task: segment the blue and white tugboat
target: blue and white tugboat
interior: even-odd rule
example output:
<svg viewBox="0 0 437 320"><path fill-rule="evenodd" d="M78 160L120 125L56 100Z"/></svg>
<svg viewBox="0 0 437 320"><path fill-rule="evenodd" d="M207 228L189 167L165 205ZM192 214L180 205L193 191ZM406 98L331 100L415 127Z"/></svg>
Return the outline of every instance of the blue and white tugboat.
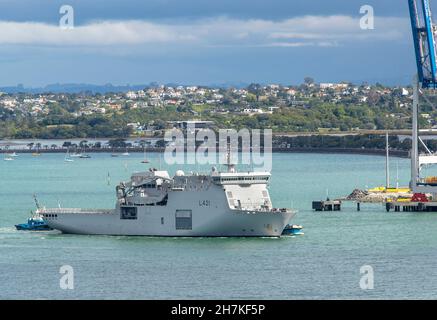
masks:
<svg viewBox="0 0 437 320"><path fill-rule="evenodd" d="M46 231L53 230L44 220L42 215L40 213L40 207L37 199L35 195L34 194L34 198L36 205L37 209L35 212L31 211L31 216L26 223L19 224L15 225L15 226L17 230L32 231Z"/></svg>
<svg viewBox="0 0 437 320"><path fill-rule="evenodd" d="M32 231L46 231L53 230L42 218L39 214L35 213L32 212L32 216L28 219L27 223L19 224L15 225L15 226L17 230Z"/></svg>
<svg viewBox="0 0 437 320"><path fill-rule="evenodd" d="M303 235L302 228L304 228L300 225L298 225L292 224L294 225L287 224L284 229L282 233L282 235L287 236Z"/></svg>

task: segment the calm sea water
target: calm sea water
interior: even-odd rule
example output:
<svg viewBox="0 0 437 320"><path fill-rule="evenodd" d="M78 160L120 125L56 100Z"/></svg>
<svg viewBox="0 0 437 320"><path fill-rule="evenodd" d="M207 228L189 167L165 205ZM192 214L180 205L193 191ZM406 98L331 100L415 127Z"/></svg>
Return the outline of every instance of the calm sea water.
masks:
<svg viewBox="0 0 437 320"><path fill-rule="evenodd" d="M39 157L20 155L16 161L0 161L0 298L5 299L168 299L322 299L437 298L437 213L387 213L381 205L363 205L361 212L357 212L353 204L344 204L342 212L318 213L311 211L311 201L324 198L328 192L331 197L347 195L356 187L363 188L385 184L384 157L352 155L273 154L273 176L270 190L275 206L297 208L299 213L293 222L304 225L304 236L275 239L265 238L165 238L63 235L56 232L42 232L36 233L15 231L13 225L26 221L29 211L34 208L32 194L37 193L40 202L46 206L113 208L115 198L114 187L121 180L127 180L131 172L143 170L145 165L140 163L143 154L133 154L129 157L112 158L107 154L92 154L92 159L77 159L72 163L64 162L62 154L44 154ZM67 264L74 268L74 290L61 290L59 284L59 267ZM391 171L394 182L398 166L400 185L407 185L409 173L409 161L405 159L392 159ZM360 289L360 268L364 265L371 265L374 271L374 290ZM156 153L150 156L155 167L160 162Z"/></svg>

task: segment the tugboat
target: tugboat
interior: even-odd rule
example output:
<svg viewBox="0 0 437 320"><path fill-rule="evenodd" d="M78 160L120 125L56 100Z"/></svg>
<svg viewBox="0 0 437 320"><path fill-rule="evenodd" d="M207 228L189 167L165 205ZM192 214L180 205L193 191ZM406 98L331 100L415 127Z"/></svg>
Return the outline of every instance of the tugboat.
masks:
<svg viewBox="0 0 437 320"><path fill-rule="evenodd" d="M35 195L34 194L34 198L36 205L37 209L35 212L31 211L31 216L28 220L27 223L19 224L15 225L15 226L17 230L32 231L47 231L54 230L43 220L43 216L40 213L40 207L37 199Z"/></svg>
<svg viewBox="0 0 437 320"><path fill-rule="evenodd" d="M35 213L32 212L32 216L28 219L27 223L19 224L15 225L15 226L17 230L26 231L48 231L53 230L43 219L37 212Z"/></svg>
<svg viewBox="0 0 437 320"><path fill-rule="evenodd" d="M303 235L305 234L301 231L303 227L300 225L293 225L287 224L289 225L286 225L282 233L282 235L289 236L299 235Z"/></svg>

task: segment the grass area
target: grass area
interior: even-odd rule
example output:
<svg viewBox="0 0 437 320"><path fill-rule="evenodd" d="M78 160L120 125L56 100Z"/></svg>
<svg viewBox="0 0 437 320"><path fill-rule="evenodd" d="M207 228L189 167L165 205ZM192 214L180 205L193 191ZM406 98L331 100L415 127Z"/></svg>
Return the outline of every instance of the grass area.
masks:
<svg viewBox="0 0 437 320"><path fill-rule="evenodd" d="M192 106L192 110L197 111L195 112L201 113L205 111L214 109L214 107L213 105L203 104L193 104Z"/></svg>

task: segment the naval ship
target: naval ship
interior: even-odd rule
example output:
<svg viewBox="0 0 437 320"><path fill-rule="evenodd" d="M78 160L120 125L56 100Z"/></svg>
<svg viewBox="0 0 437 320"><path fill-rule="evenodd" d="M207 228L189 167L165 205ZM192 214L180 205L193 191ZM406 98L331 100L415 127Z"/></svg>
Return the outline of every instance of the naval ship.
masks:
<svg viewBox="0 0 437 320"><path fill-rule="evenodd" d="M201 237L279 237L290 220L297 211L285 208L274 208L269 195L268 186L271 176L270 172L259 172L253 171L237 172L235 165L227 162L227 169L222 172L213 167L208 174L192 173L186 175L182 170L178 170L174 176L170 177L168 172L151 168L147 171L132 174L130 181L120 183L116 188L117 199L115 209L39 208L39 213L51 228L59 230L64 233L94 235L164 236Z"/></svg>

